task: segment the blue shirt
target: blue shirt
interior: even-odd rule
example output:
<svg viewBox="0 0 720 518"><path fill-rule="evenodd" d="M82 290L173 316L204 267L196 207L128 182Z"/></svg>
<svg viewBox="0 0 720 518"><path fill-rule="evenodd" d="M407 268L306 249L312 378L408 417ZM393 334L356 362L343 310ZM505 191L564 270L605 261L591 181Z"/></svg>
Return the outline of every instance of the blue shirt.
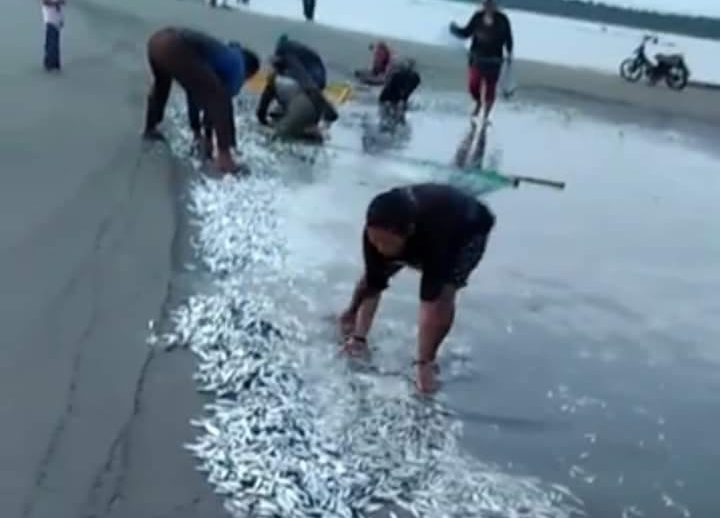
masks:
<svg viewBox="0 0 720 518"><path fill-rule="evenodd" d="M190 29L180 29L180 33L187 43L195 49L201 57L205 59L209 65L222 81L231 97L237 96L245 80L245 65L243 52L239 46L230 46L206 34Z"/></svg>
<svg viewBox="0 0 720 518"><path fill-rule="evenodd" d="M222 45L222 48L213 48L208 54L207 58L210 65L221 79L228 90L231 97L237 96L244 82L245 76L245 66L243 54L239 48Z"/></svg>

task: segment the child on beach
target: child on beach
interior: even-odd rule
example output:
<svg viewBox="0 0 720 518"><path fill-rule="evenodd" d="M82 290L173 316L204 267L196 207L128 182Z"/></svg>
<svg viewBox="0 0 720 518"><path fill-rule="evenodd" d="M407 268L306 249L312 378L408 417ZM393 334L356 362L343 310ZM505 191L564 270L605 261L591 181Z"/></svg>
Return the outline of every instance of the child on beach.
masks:
<svg viewBox="0 0 720 518"><path fill-rule="evenodd" d="M45 28L44 66L47 71L58 71L61 69L60 58L60 31L64 23L62 8L65 4L65 0L42 0L42 9Z"/></svg>

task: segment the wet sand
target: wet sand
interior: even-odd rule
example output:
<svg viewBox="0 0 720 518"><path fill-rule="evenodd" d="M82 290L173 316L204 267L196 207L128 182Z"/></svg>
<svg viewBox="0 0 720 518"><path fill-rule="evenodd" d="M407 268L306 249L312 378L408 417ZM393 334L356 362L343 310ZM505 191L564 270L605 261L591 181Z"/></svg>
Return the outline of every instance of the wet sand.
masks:
<svg viewBox="0 0 720 518"><path fill-rule="evenodd" d="M330 65L339 76L366 62L368 36L269 18L228 13L185 2L134 0L74 0L67 10L67 25L63 34L64 73L48 77L40 70L42 28L39 5L23 0L7 0L0 27L9 40L0 50L4 115L0 124L0 155L3 165L0 271L0 351L0 389L5 396L0 412L3 428L0 444L0 510L4 517L70 518L99 516L148 518L221 517L222 508L180 445L193 435L187 420L199 411L201 401L194 391L191 376L192 359L187 353L152 354L145 342L147 320L162 317L173 278L178 214L177 183L184 166L174 161L162 146L147 148L138 139L148 81L143 53L146 37L159 26L173 24L190 25L244 41L266 55L281 30L326 50ZM571 98L577 107L615 106L616 115L677 124L693 120L715 123L720 119L718 94L694 89L681 93L624 84L616 77L523 62L517 68L524 95L556 101ZM462 89L464 57L448 50L395 41L399 51L417 56L432 90Z"/></svg>

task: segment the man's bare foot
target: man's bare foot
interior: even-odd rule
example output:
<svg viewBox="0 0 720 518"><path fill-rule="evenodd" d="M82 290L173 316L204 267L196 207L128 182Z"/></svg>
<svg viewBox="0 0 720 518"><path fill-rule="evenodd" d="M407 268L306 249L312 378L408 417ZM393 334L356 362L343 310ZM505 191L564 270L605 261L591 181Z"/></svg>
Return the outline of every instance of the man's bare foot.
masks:
<svg viewBox="0 0 720 518"><path fill-rule="evenodd" d="M344 340L353 333L355 325L355 315L351 312L346 311L341 314L337 321L339 330L342 338Z"/></svg>
<svg viewBox="0 0 720 518"><path fill-rule="evenodd" d="M229 174L237 173L241 168L236 164L228 150L223 151L219 151L216 157L214 162L217 169L221 172Z"/></svg>
<svg viewBox="0 0 720 518"><path fill-rule="evenodd" d="M416 388L422 393L428 394L437 391L437 380L436 382L437 366L433 363L418 363L416 366L416 381L415 379Z"/></svg>
<svg viewBox="0 0 720 518"><path fill-rule="evenodd" d="M350 336L344 340L342 349L345 353L354 358L363 358L369 356L369 351L368 346L366 341L353 336Z"/></svg>
<svg viewBox="0 0 720 518"><path fill-rule="evenodd" d="M148 130L147 129L143 132L142 137L144 140L156 142L157 141L165 141L165 136L161 132L156 129L152 129Z"/></svg>

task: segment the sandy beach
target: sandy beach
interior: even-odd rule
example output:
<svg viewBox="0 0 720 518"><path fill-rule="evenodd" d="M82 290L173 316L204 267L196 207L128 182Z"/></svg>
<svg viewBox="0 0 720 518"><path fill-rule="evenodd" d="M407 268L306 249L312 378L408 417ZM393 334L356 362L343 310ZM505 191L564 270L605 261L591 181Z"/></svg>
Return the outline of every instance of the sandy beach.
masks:
<svg viewBox="0 0 720 518"><path fill-rule="evenodd" d="M25 0L5 0L6 16L0 17L0 28L9 40L0 50L4 116L0 124L0 153L3 169L0 269L0 390L4 395L0 418L4 424L0 442L0 512L6 518L134 517L139 518L221 518L221 503L194 468L194 460L180 446L193 436L188 421L203 404L191 381L192 357L186 352L153 353L145 342L148 320L161 318L168 305L177 262L178 186L186 168L161 146L148 147L139 140L148 80L144 55L147 36L158 27L177 24L201 28L223 38L236 38L266 56L281 31L321 49L335 77L341 79L368 61L368 35L342 33L325 27L209 9L196 3L168 0L70 0L63 37L64 72L59 76L47 76L41 69L42 29L39 5ZM618 77L521 61L516 68L523 98L569 106L615 119L678 129L692 123L707 129L720 122L720 92L692 88L682 93L625 84ZM416 56L424 75L426 89L454 92L464 87L464 55L449 50L398 41L391 43L403 54Z"/></svg>

